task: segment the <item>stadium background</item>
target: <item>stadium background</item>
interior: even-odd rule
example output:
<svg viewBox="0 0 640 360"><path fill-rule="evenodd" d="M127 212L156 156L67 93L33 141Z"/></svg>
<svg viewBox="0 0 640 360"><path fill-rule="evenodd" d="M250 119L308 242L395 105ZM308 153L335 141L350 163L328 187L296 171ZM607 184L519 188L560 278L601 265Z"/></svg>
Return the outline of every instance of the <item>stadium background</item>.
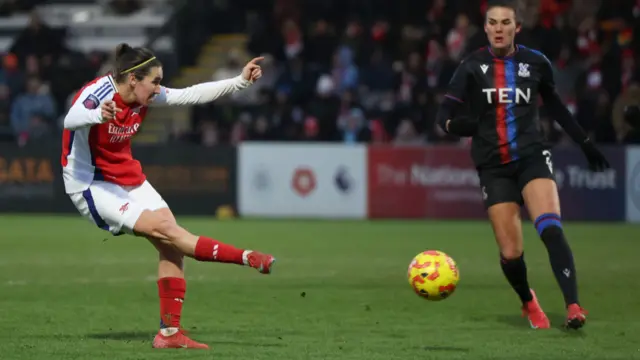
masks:
<svg viewBox="0 0 640 360"><path fill-rule="evenodd" d="M223 213L260 216L484 218L477 181L467 153L468 141L445 135L433 122L447 83L461 57L486 43L482 27L483 1L344 1L202 1L180 2L156 1L77 1L3 1L0 44L3 60L0 76L0 135L3 152L0 164L0 208L6 211L75 212L61 190L58 156L62 119L71 99L84 82L108 71L114 47L121 42L153 48L165 64L166 85L177 87L235 76L250 57L264 55L264 77L249 90L205 106L154 108L135 141L135 153L142 161L153 183L168 199L178 214L213 214L223 205ZM561 183L565 218L579 220L640 220L635 170L637 156L624 148L640 140L640 135L625 124L622 113L627 104L640 101L638 69L640 4L635 1L590 2L525 1L524 27L517 41L545 52L554 65L559 91L578 120L600 146L606 147L614 166L607 174L588 174L581 155L555 122L543 113L542 125L555 147L556 168ZM245 146L258 146L251 166L242 166ZM310 173L301 177L297 174L307 166ZM298 181L311 188L300 192ZM334 155L324 154L326 148L336 149ZM275 149L286 149L272 157Z"/></svg>
<svg viewBox="0 0 640 360"><path fill-rule="evenodd" d="M253 310L236 321L202 325L201 334L223 325L234 329L230 335L221 330L213 331L223 353L234 353L241 344L266 343L265 358L396 358L388 354L412 356L422 341L414 313L421 310L442 328L426 349L451 359L473 353L478 358L502 358L505 342L514 344L522 356L550 357L565 347L553 336L536 337L530 345L499 310L514 307L512 294L499 272L494 245L469 155L469 141L444 135L433 122L448 80L462 56L486 42L482 27L484 0L192 0L186 1L140 0L4 0L0 2L0 218L0 281L5 325L37 340L2 341L0 346L28 357L58 349L66 360L89 350L97 360L105 340L132 342L108 346L122 358L153 333L155 306L139 307L152 300L153 258L147 245L124 240L94 241L108 237L79 217L62 188L59 160L62 118L74 93L87 81L108 71L112 52L119 42L152 48L165 65L165 86L177 87L235 76L250 57L264 55L263 78L248 90L200 107L153 108L134 142L134 155L140 159L150 180L188 227L244 245L273 251L283 257L281 277L237 291L246 299L240 302L232 293L214 294L234 315ZM602 174L589 174L582 154L542 110L542 125L554 147L554 159L565 219L576 221L567 230L577 255L585 296L601 319L592 321L600 341L583 340L562 358L633 358L631 334L640 330L625 317L638 295L629 274L637 273L637 228L629 223L640 221L640 148L633 147L640 135L625 124L622 114L626 105L640 102L640 0L527 0L519 43L542 50L553 63L559 91L572 112L608 156L613 168ZM411 256L429 247L449 251L460 264L467 293L477 301L473 307L455 295L435 314L426 306L416 311L412 294L402 278ZM559 295L533 228L524 226L530 260L540 293ZM209 279L209 269L196 264L190 268L194 289L206 297L210 280L229 287L251 276L216 267L216 280ZM278 340L267 340L241 329L253 321L252 315L283 323ZM296 300L262 300L254 294L262 292L313 294L325 294L301 306ZM150 283L141 299L127 292L144 281ZM366 315L356 315L350 299L363 299ZM484 333L472 332L496 320L500 331ZM140 322L132 331L121 319L121 311ZM479 320L474 307L487 307L492 320ZM75 350L60 348L80 338L90 340ZM116 314L108 303L124 299L129 303ZM340 318L350 323L352 333L335 330ZM71 318L78 312L98 322L81 323ZM210 311L193 299L193 313ZM461 330L477 338L461 338L450 334ZM78 295L71 310L66 306L69 294ZM288 318L292 312L305 321L299 323ZM366 318L386 326L378 331ZM49 300L34 300L45 290ZM21 306L23 301L34 301L29 310ZM501 341L500 330L514 338ZM242 221L215 221L240 216ZM52 316L50 303L61 313ZM233 334L248 340L238 344ZM53 321L68 329L48 326Z"/></svg>

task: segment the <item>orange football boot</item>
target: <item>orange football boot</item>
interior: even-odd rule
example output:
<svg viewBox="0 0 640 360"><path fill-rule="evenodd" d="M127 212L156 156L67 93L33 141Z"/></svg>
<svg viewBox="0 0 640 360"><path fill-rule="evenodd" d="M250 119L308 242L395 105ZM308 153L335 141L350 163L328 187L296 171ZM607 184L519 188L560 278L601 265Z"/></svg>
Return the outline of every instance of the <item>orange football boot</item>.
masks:
<svg viewBox="0 0 640 360"><path fill-rule="evenodd" d="M522 309L523 313L523 316L527 316L530 324L533 329L546 329L550 328L550 322L540 305L538 301L534 291L530 289L532 296L532 300L523 305Z"/></svg>
<svg viewBox="0 0 640 360"><path fill-rule="evenodd" d="M272 265L275 263L276 259L271 255L265 254L255 251L251 251L247 256L247 261L249 266L254 268L258 270L261 274L270 274Z"/></svg>
<svg viewBox="0 0 640 360"><path fill-rule="evenodd" d="M209 349L208 345L201 343L195 341L186 336L183 330L179 330L178 332L170 336L165 336L159 331L155 337L153 341L152 348L176 348L199 349Z"/></svg>
<svg viewBox="0 0 640 360"><path fill-rule="evenodd" d="M584 326L586 319L587 311L581 307L577 304L570 304L567 308L568 313L567 318L565 325L566 328L574 329L578 329Z"/></svg>

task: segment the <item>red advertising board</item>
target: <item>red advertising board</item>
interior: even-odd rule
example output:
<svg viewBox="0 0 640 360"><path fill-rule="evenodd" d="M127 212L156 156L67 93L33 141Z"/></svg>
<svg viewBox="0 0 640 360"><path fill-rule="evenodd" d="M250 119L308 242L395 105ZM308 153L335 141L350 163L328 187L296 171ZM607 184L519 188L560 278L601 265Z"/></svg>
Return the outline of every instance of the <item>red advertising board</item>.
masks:
<svg viewBox="0 0 640 360"><path fill-rule="evenodd" d="M381 147L371 146L368 153L369 201L368 217L376 218L486 218L486 213L482 204L482 195L476 170L472 162L468 148L452 147Z"/></svg>

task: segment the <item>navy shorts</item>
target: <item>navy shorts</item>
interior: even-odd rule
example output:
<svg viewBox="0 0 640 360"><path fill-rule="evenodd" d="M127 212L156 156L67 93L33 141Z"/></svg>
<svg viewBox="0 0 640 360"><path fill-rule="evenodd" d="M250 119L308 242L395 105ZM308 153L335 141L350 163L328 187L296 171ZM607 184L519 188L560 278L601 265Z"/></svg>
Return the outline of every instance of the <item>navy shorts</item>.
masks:
<svg viewBox="0 0 640 360"><path fill-rule="evenodd" d="M478 171L485 209L499 203L514 202L520 205L524 205L524 200L522 194L522 189L532 180L541 178L555 180L553 171L552 156L550 150L542 150L538 155L531 155L506 164L495 167L478 169Z"/></svg>

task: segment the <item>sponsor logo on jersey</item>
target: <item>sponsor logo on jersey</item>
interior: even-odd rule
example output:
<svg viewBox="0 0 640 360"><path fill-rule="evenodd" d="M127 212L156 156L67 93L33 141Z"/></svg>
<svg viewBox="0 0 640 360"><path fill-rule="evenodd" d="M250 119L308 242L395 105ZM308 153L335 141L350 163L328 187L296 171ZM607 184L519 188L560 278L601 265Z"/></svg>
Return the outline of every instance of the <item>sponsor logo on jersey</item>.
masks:
<svg viewBox="0 0 640 360"><path fill-rule="evenodd" d="M492 104L495 102L501 104L527 104L531 103L531 88L525 88L524 89L518 88L486 88L481 91L486 94L486 99L488 104Z"/></svg>
<svg viewBox="0 0 640 360"><path fill-rule="evenodd" d="M109 123L108 132L110 138L109 142L112 143L122 142L131 138L138 132L140 124L138 123L134 124L131 126L120 126L113 123Z"/></svg>

